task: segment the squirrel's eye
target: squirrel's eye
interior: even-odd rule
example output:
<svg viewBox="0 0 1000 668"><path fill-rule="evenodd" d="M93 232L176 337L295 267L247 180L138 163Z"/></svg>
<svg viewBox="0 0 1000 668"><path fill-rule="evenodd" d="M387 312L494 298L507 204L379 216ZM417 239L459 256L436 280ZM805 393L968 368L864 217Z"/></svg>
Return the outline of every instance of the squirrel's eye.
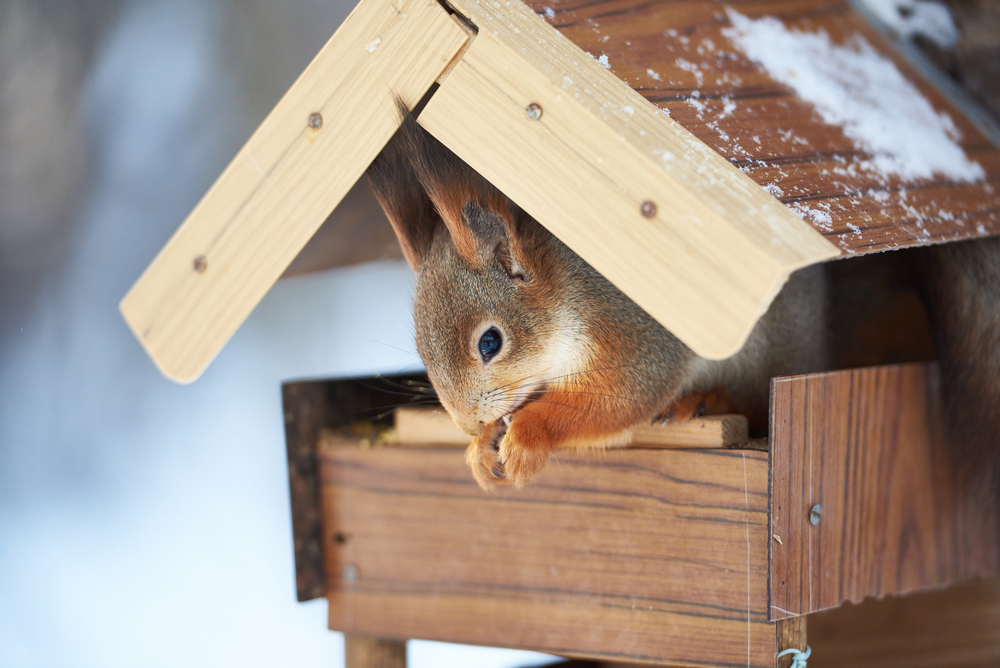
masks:
<svg viewBox="0 0 1000 668"><path fill-rule="evenodd" d="M502 337L499 331L492 327L483 333L478 342L478 348L481 356L484 362L488 362L492 358L500 351L502 344Z"/></svg>

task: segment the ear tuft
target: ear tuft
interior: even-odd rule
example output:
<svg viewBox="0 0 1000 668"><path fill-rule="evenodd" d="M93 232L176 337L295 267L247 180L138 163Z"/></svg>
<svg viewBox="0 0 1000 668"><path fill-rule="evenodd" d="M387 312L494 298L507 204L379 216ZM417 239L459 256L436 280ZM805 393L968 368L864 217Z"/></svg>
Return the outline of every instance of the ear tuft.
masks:
<svg viewBox="0 0 1000 668"><path fill-rule="evenodd" d="M368 178L395 231L407 261L415 271L419 269L432 244L437 226L443 223L459 256L470 265L477 265L496 254L512 279L526 274L520 258L524 258L536 241L532 232L538 226L508 198L417 123L414 117L401 101L397 101L403 121L399 129L368 170Z"/></svg>
<svg viewBox="0 0 1000 668"><path fill-rule="evenodd" d="M393 227L405 258L414 271L418 271L432 244L435 230L440 221L435 211L434 206L417 176L410 158L414 128L420 131L412 115L401 100L396 101L403 119L402 125L367 170L366 175L378 201Z"/></svg>

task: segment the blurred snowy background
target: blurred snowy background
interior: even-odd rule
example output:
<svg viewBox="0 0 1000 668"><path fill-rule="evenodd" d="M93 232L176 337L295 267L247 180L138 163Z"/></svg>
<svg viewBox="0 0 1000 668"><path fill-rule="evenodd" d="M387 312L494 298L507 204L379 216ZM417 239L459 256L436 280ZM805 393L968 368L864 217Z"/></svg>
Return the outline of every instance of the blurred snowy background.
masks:
<svg viewBox="0 0 1000 668"><path fill-rule="evenodd" d="M387 261L283 280L266 298L198 383L181 388L160 377L116 311L118 301L251 132L350 11L354 0L0 0L0 667L342 666L342 639L326 629L325 601L296 604L280 387L285 379L415 370L410 311L411 274L403 262ZM1000 1L949 0L957 31L943 5L916 0L866 0L866 4L898 33L924 42L932 57L995 114L1000 108ZM411 642L411 665L420 668L527 666L552 661L544 655Z"/></svg>
<svg viewBox="0 0 1000 668"><path fill-rule="evenodd" d="M0 0L0 666L6 667L342 666L342 639L326 629L326 601L296 604L280 383L291 378L414 371L409 268L395 260L284 280L272 291L198 383L183 388L161 378L116 311L118 301L245 140L354 6L351 0ZM553 660L545 655L411 642L412 667L539 665ZM333 313L364 315L337 321Z"/></svg>

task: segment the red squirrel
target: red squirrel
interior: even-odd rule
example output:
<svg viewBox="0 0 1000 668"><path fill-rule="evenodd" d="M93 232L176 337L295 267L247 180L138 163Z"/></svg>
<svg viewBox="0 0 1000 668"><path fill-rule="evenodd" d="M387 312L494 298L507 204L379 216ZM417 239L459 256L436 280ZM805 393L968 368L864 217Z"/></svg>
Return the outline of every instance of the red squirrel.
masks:
<svg viewBox="0 0 1000 668"><path fill-rule="evenodd" d="M544 467L553 448L626 445L636 424L687 419L699 413L735 410L747 415L752 433L766 433L769 381L774 376L826 370L830 365L827 270L822 265L795 272L756 326L742 350L728 360L710 361L699 357L564 244L422 128L403 107L403 125L368 170L368 179L397 236L405 257L416 274L414 313L417 348L440 400L457 425L473 438L465 456L479 485L488 490L500 484L522 487ZM924 291L942 364L947 407L957 434L966 441L1000 442L1000 238L894 253ZM858 307L841 308L830 316L831 324L857 316ZM852 294L867 290L863 283L847 287ZM972 405L979 419L962 421ZM854 269L839 273L857 278ZM869 299L869 311L880 308Z"/></svg>

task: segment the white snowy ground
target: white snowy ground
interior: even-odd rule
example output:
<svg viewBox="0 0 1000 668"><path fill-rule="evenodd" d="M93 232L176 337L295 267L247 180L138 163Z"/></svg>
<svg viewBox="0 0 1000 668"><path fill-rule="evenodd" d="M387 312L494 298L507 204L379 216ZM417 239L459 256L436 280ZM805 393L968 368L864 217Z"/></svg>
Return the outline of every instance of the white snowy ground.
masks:
<svg viewBox="0 0 1000 668"><path fill-rule="evenodd" d="M40 279L36 293L15 295L0 303L0 655L4 668L90 668L342 665L342 638L325 630L325 602L295 603L280 383L289 378L391 372L415 368L410 317L411 274L403 263L382 263L287 281L276 286L199 382L182 388L161 378L118 316L117 302L253 127L226 81L218 36L225 33L217 6L189 0L133 1L100 53L86 87L84 113L93 150L89 185L77 208L66 262ZM553 660L545 655L411 642L411 666L429 668L539 665Z"/></svg>

